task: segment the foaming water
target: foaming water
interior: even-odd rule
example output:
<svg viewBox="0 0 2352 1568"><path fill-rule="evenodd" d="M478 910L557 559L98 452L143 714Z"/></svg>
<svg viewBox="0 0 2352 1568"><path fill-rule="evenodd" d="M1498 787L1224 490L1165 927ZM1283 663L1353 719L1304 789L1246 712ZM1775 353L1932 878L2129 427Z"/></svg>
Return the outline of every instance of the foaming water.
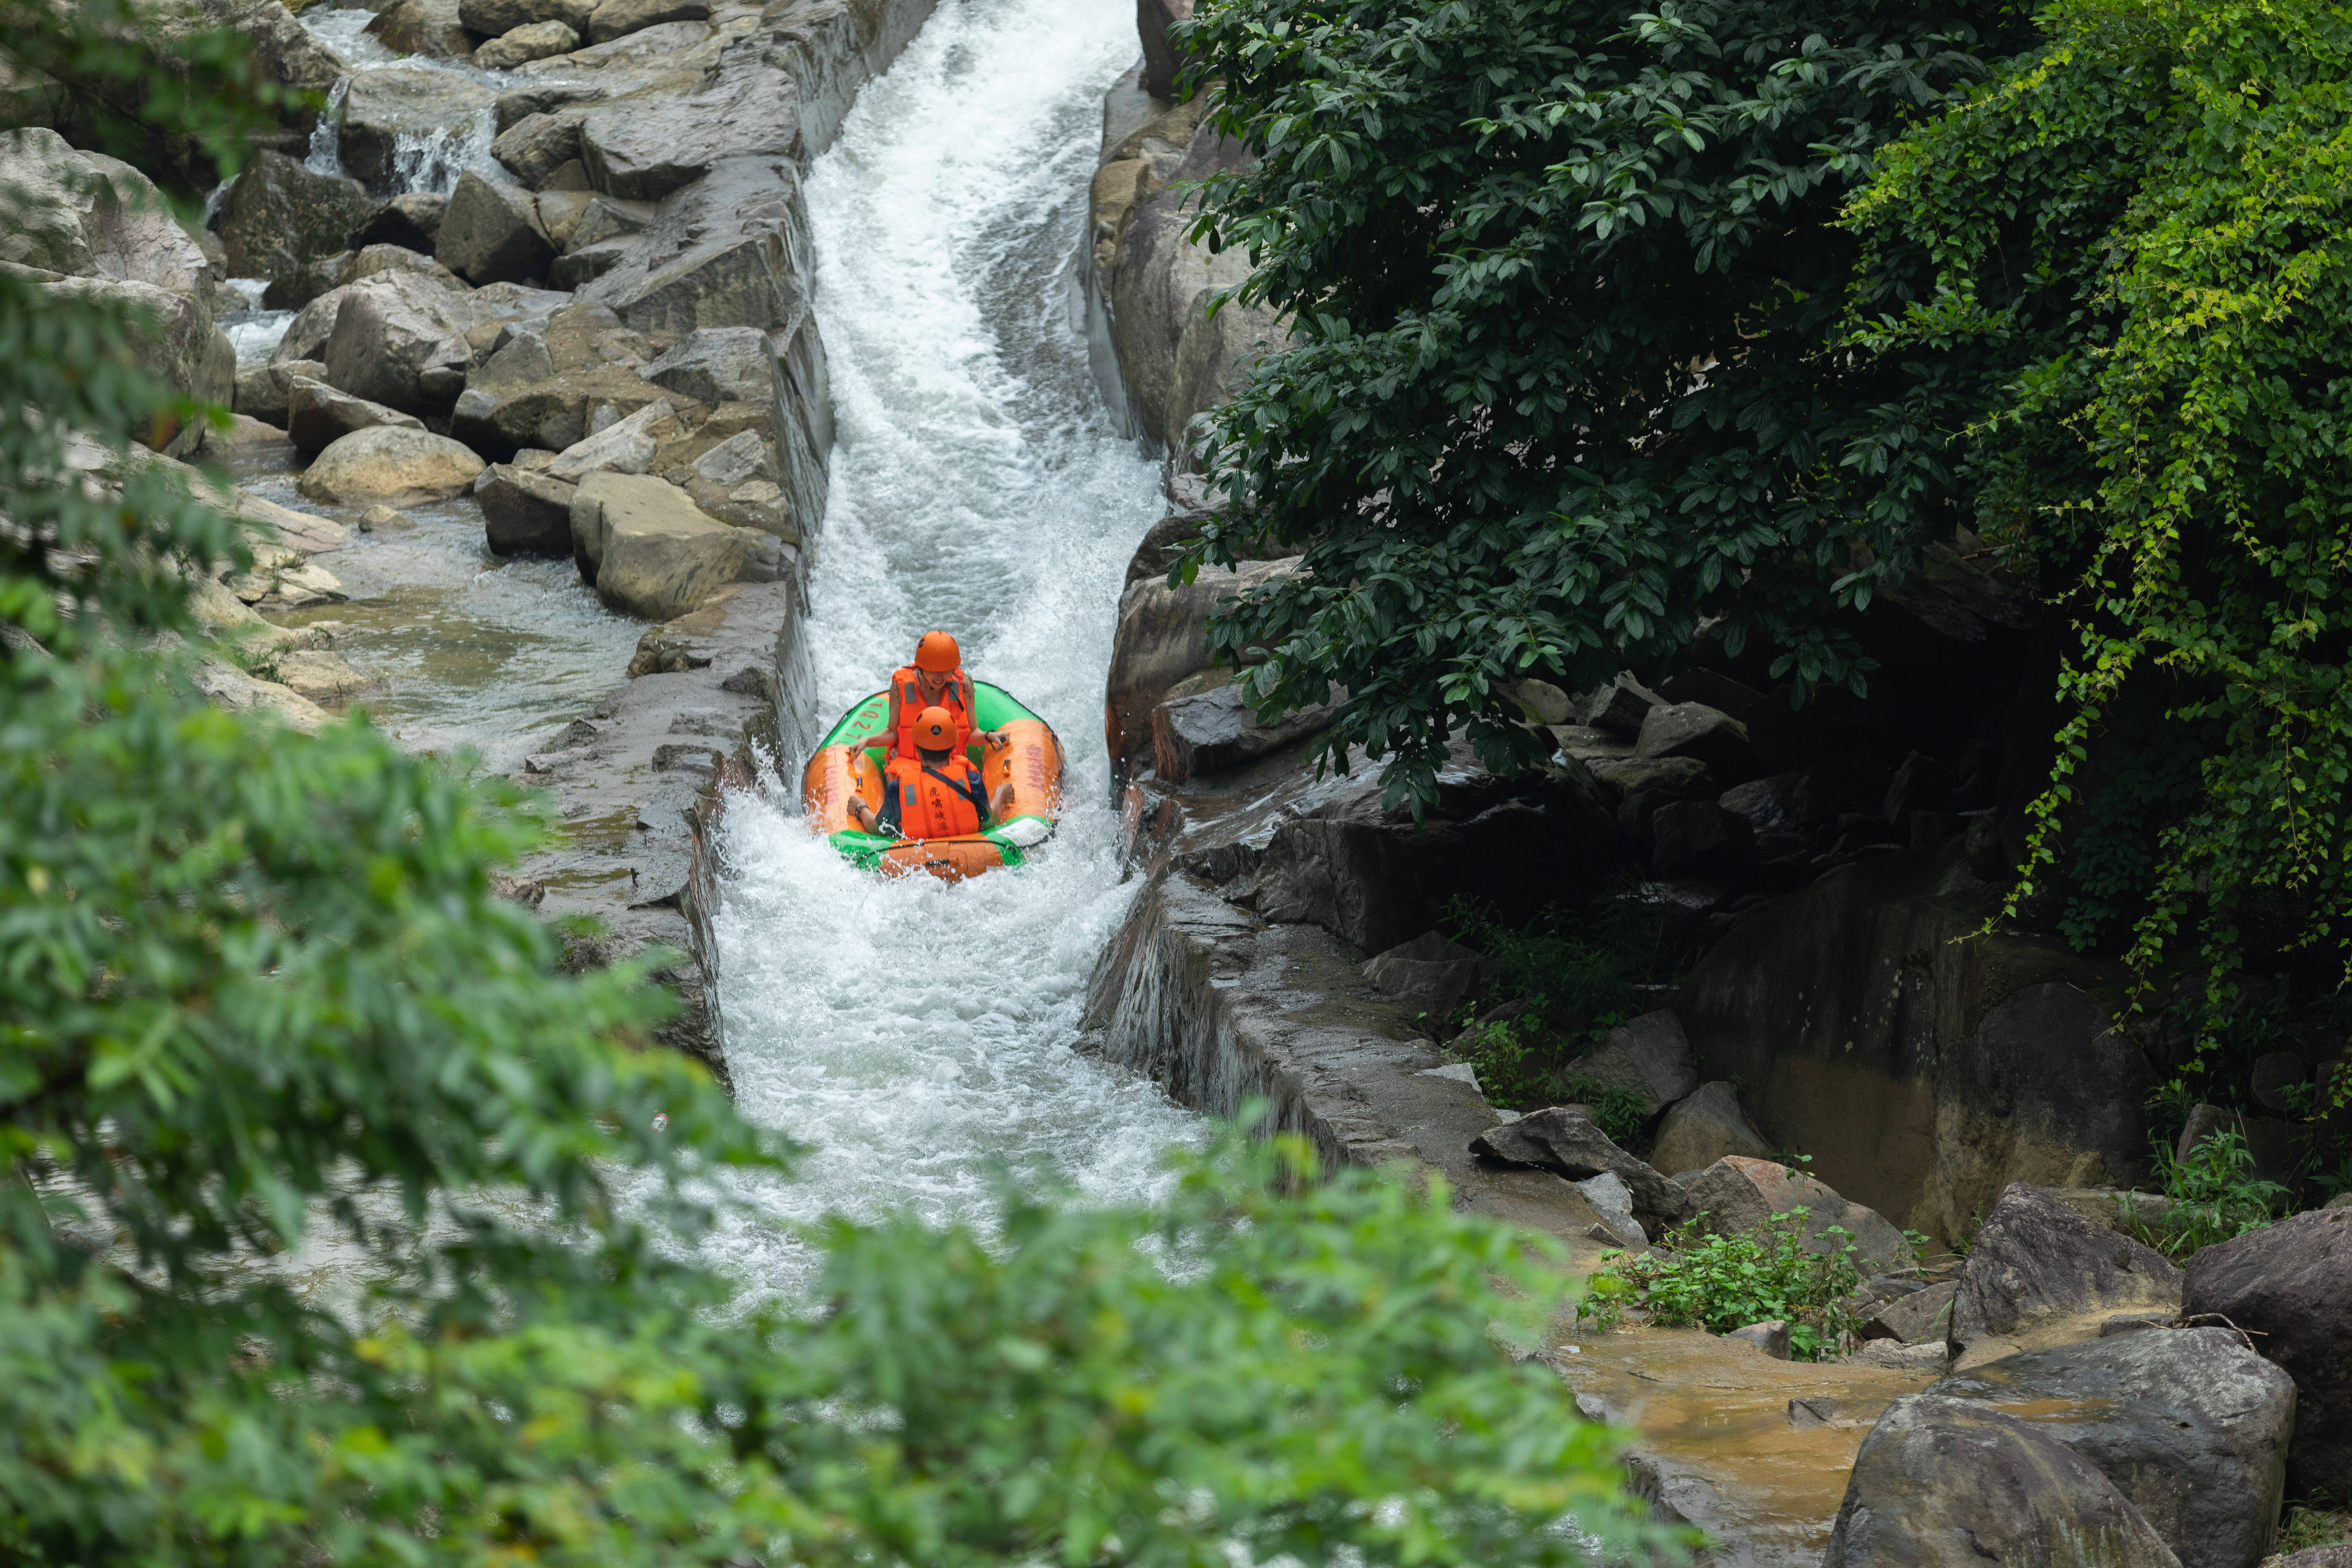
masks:
<svg viewBox="0 0 2352 1568"><path fill-rule="evenodd" d="M838 443L812 595L811 638L826 720L877 688L929 626L954 630L973 674L1010 689L1055 726L1070 759L1062 832L1024 867L951 887L921 876L890 883L854 871L799 825L796 800L739 799L727 818L732 879L716 922L730 1066L745 1111L813 1147L795 1181L762 1196L772 1214L801 1218L909 1206L933 1219L974 1217L996 1170L1045 1173L1102 1201L1147 1199L1160 1189L1160 1154L1198 1125L1150 1083L1077 1053L1078 1017L1090 965L1133 894L1119 883L1098 720L1120 579L1136 543L1160 509L1157 467L1120 437L1095 394L1066 301L1098 136L1100 95L1133 58L1132 10L1115 0L948 1L887 77L868 86L807 187L818 250L816 305L831 363ZM746 1226L726 1237L728 1261L769 1288L791 1289L803 1262L790 1237Z"/></svg>

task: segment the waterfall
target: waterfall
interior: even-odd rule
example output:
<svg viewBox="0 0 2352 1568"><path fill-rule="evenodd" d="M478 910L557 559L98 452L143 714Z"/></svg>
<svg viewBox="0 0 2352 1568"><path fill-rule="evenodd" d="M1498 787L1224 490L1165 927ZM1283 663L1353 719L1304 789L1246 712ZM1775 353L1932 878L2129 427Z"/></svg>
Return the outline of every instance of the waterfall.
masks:
<svg viewBox="0 0 2352 1568"><path fill-rule="evenodd" d="M351 85L351 78L347 75L338 78L331 89L312 132L305 163L313 173L340 176L344 173L340 155L340 127L342 108Z"/></svg>
<svg viewBox="0 0 2352 1568"><path fill-rule="evenodd" d="M425 134L400 133L394 142L394 188L400 193L451 194L462 174L468 168L486 169L491 166L489 148L497 134L494 113L485 107L465 126L443 128Z"/></svg>
<svg viewBox="0 0 2352 1568"><path fill-rule="evenodd" d="M726 819L732 878L716 921L730 1068L743 1109L815 1149L769 1201L778 1213L803 1217L909 1205L937 1220L983 1209L994 1163L1048 1170L1086 1194L1137 1200L1158 1191L1160 1152L1198 1126L1148 1080L1077 1052L1077 1018L1092 962L1132 896L1120 883L1099 731L1103 688L1123 569L1160 506L1157 467L1121 436L1088 375L1087 340L1071 323L1066 266L1084 227L1103 92L1134 59L1132 13L1100 0L948 0L887 77L868 86L807 184L818 254L816 309L830 359L838 441L811 592L810 643L824 705L820 725L881 684L931 625L955 631L973 675L1005 686L1055 725L1073 769L1062 832L1024 867L951 887L920 876L890 884L852 870L798 822L796 784L778 799L737 801ZM728 1237L724 1260L781 1289L797 1277L791 1239L763 1231Z"/></svg>

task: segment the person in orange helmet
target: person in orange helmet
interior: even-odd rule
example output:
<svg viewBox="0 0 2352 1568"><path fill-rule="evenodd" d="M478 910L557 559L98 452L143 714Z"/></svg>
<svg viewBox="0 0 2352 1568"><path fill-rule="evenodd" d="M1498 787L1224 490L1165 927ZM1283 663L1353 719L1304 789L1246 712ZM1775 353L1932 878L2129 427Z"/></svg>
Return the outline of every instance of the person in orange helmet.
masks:
<svg viewBox="0 0 2352 1568"><path fill-rule="evenodd" d="M915 759L893 758L885 771L882 805L878 813L855 795L848 806L866 832L921 840L954 837L976 833L993 816L1002 815L1014 795L1011 782L1001 784L992 796L987 794L980 768L954 745L957 731L953 716L944 707L934 705L917 713L908 726L918 751Z"/></svg>
<svg viewBox="0 0 2352 1568"><path fill-rule="evenodd" d="M934 628L919 637L914 663L892 672L883 732L894 761L916 762L918 750L911 732L918 715L933 707L944 709L950 716L956 731L950 749L960 755L974 737L992 747L1007 743L1002 731L974 731L975 700L971 681L961 665L961 648L950 633Z"/></svg>

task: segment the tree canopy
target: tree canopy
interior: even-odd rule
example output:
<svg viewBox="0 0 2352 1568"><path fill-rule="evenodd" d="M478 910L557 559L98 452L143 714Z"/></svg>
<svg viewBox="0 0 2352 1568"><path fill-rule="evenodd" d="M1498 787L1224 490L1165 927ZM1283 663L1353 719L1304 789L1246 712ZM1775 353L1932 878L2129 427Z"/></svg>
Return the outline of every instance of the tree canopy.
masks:
<svg viewBox="0 0 2352 1568"><path fill-rule="evenodd" d="M2020 888L2081 944L2125 948L2144 974L2197 958L2223 994L2246 949L2341 942L2346 909L2344 526L2346 16L2313 0L2205 5L2162 0L2067 0L2042 10L1718 0L1644 7L1576 0L1413 5L1389 0L1219 0L1181 28L1195 85L1218 81L1217 124L1255 157L1202 189L1197 232L1255 258L1244 295L1290 313L1295 339L1203 426L1199 454L1234 500L1183 564L1303 550L1305 572L1257 591L1212 628L1217 647L1275 650L1247 679L1269 711L1348 691L1322 747L1383 757L1391 800L1427 801L1447 738L1465 731L1490 766L1525 763L1542 747L1506 693L1528 674L1578 689L1688 660L1702 631L1731 657L1764 646L1798 694L1871 679L1846 616L1963 530L2081 630L2059 684L2058 760Z"/></svg>
<svg viewBox="0 0 2352 1568"><path fill-rule="evenodd" d="M173 403L134 346L154 325L96 295L44 293L41 275L0 267L0 1557L32 1565L288 1564L1069 1563L1549 1563L1662 1539L1621 1500L1614 1433L1578 1419L1556 1373L1500 1352L1539 1333L1563 1284L1557 1260L1505 1228L1453 1215L1447 1194L1360 1173L1317 1183L1305 1145L1223 1142L1194 1159L1163 1211L1078 1210L1012 1188L987 1226L834 1223L807 1236L820 1275L813 1298L763 1302L698 1252L741 1185L789 1178L793 1150L740 1119L698 1064L647 1045L667 1000L640 966L567 975L551 931L493 892L490 874L545 831L524 796L397 747L359 716L311 736L206 705L187 676L190 574L251 561L245 535L189 487L187 470L135 449ZM231 165L262 110L237 68L165 73L98 6L0 11L0 54L165 82L148 110L176 134L200 106L214 153ZM323 1257L349 1289L310 1288Z"/></svg>

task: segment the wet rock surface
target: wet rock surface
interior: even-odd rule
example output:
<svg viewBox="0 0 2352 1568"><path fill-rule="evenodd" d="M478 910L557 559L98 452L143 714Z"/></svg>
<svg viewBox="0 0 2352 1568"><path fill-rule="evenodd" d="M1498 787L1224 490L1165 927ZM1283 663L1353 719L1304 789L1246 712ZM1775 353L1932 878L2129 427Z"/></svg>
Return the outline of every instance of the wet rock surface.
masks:
<svg viewBox="0 0 2352 1568"><path fill-rule="evenodd" d="M2182 1272L2153 1250L2084 1216L2025 1183L2010 1185L1979 1230L1960 1275L1949 1331L1952 1352L1970 1362L1994 1358L2054 1334L2078 1338L2083 1317L2134 1310L2179 1310L2182 1300Z"/></svg>
<svg viewBox="0 0 2352 1568"><path fill-rule="evenodd" d="M2181 1309L2193 1321L2211 1317L2255 1336L2254 1346L2293 1378L2298 1393L2293 1447L2289 1457L2291 1484L2298 1490L2352 1496L2352 1207L2332 1206L2292 1217L2197 1252L2187 1264Z"/></svg>

